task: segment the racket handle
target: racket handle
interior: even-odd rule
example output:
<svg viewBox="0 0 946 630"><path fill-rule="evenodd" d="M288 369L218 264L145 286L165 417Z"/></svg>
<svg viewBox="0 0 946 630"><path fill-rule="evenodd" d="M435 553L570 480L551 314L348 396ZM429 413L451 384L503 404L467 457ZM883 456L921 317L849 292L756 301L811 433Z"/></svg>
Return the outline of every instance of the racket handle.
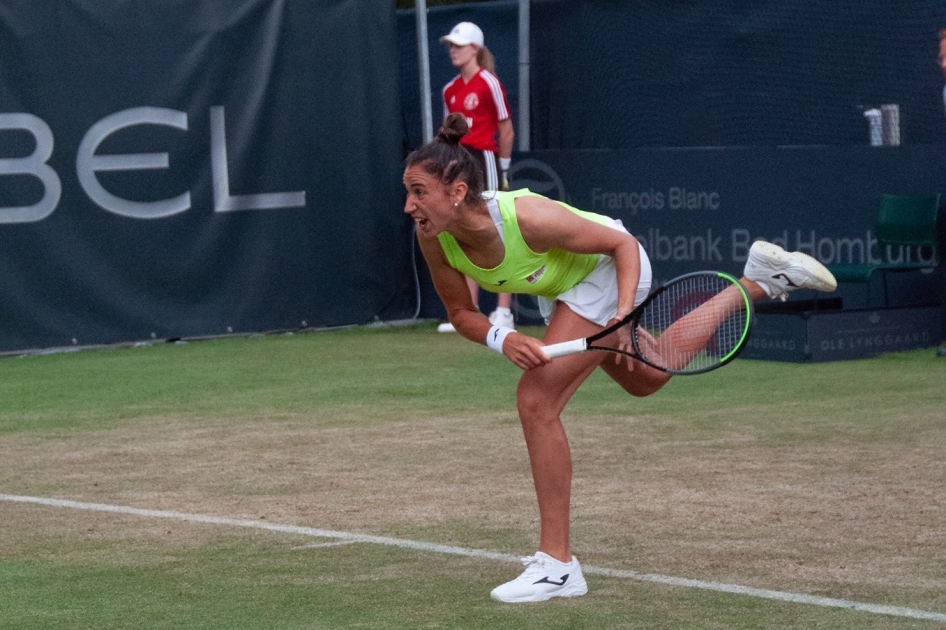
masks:
<svg viewBox="0 0 946 630"><path fill-rule="evenodd" d="M550 358L554 358L579 353L585 351L587 346L587 340L583 338L570 341L548 345L542 348L543 352Z"/></svg>

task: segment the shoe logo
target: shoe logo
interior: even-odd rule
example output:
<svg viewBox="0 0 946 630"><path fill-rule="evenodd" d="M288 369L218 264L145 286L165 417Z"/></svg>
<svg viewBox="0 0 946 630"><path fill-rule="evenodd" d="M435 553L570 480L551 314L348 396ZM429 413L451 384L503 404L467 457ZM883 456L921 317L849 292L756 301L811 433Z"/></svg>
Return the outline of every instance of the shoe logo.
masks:
<svg viewBox="0 0 946 630"><path fill-rule="evenodd" d="M570 574L564 574L559 581L552 580L547 576L533 583L536 584L545 583L557 586L563 586L566 582Z"/></svg>
<svg viewBox="0 0 946 630"><path fill-rule="evenodd" d="M497 286L501 286L507 282L507 280L501 280L496 283Z"/></svg>
<svg viewBox="0 0 946 630"><path fill-rule="evenodd" d="M781 279L785 281L787 285L791 287L800 288L800 286L796 284L784 273L780 273L772 276L773 279Z"/></svg>

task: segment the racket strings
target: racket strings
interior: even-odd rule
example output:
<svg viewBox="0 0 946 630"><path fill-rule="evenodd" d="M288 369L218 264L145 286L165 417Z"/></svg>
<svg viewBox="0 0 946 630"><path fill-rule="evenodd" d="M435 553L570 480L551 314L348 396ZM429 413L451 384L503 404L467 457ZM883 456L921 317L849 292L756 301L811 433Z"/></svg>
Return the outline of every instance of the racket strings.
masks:
<svg viewBox="0 0 946 630"><path fill-rule="evenodd" d="M720 276L700 275L670 286L644 309L635 332L638 352L648 361L663 368L676 371L695 371L714 366L724 361L739 345L745 335L748 322L748 313L743 291L731 281Z"/></svg>

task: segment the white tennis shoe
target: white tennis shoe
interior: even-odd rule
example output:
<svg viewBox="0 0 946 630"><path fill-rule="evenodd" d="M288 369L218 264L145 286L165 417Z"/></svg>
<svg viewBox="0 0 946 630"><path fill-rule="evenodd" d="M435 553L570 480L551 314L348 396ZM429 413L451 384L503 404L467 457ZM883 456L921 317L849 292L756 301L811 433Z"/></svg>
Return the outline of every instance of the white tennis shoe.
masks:
<svg viewBox="0 0 946 630"><path fill-rule="evenodd" d="M455 333L456 330L452 323L448 322L444 322L438 325L437 332L442 333Z"/></svg>
<svg viewBox="0 0 946 630"><path fill-rule="evenodd" d="M835 291L837 287L836 280L829 270L813 257L800 252L788 252L775 244L764 241L755 241L751 247L743 275L748 279L758 283L770 297L785 301L789 292L799 289L808 289L827 292Z"/></svg>
<svg viewBox="0 0 946 630"><path fill-rule="evenodd" d="M490 314L488 318L491 324L495 326L499 326L511 328L515 328L514 317L512 313L508 309L504 309L505 312L501 312L497 309Z"/></svg>
<svg viewBox="0 0 946 630"><path fill-rule="evenodd" d="M526 557L521 560L526 569L518 578L503 584L492 590L491 599L507 603L520 603L545 601L554 597L575 597L587 594L587 584L583 576L578 560L573 555L569 563L563 563L542 552L537 552L534 556Z"/></svg>

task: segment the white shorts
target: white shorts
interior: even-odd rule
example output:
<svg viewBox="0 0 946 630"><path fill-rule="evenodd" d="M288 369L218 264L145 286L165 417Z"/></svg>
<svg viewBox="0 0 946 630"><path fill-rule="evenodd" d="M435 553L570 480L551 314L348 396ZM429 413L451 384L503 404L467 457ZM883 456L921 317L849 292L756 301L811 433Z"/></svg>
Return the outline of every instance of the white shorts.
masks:
<svg viewBox="0 0 946 630"><path fill-rule="evenodd" d="M617 277L613 258L605 255L599 255L598 263L589 275L577 285L561 294L554 300L538 296L537 300L540 312L548 325L554 310L556 301L561 301L578 315L601 326L605 326L617 315ZM640 276L634 306L639 305L650 293L653 278L651 265L644 249L639 245L641 264ZM612 227L624 230L619 220Z"/></svg>

